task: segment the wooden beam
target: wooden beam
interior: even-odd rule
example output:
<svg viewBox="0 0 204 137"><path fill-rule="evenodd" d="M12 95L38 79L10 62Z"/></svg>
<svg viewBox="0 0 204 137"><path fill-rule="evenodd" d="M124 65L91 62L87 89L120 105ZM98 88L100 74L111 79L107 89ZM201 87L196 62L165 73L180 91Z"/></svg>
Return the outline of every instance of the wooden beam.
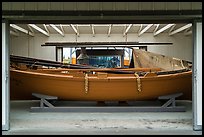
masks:
<svg viewBox="0 0 204 137"><path fill-rule="evenodd" d="M175 28L176 24L174 24L170 29L168 33L170 34L173 30Z"/></svg>
<svg viewBox="0 0 204 137"><path fill-rule="evenodd" d="M109 25L108 33L108 37L110 37L112 26L112 24Z"/></svg>
<svg viewBox="0 0 204 137"><path fill-rule="evenodd" d="M129 24L129 26L128 26L123 34L124 37L132 26L134 24Z"/></svg>
<svg viewBox="0 0 204 137"><path fill-rule="evenodd" d="M138 31L138 34L141 32L143 25L144 24L140 24L140 27Z"/></svg>
<svg viewBox="0 0 204 137"><path fill-rule="evenodd" d="M156 27L153 33L155 33L159 27L160 24L156 24Z"/></svg>
<svg viewBox="0 0 204 137"><path fill-rule="evenodd" d="M184 26L182 26L182 27L175 30L169 34L170 36L182 31L186 29L191 27L192 26L191 22L190 24L188 24Z"/></svg>
<svg viewBox="0 0 204 137"><path fill-rule="evenodd" d="M65 33L64 30L63 26L62 25L61 23L60 26L60 27L63 33Z"/></svg>
<svg viewBox="0 0 204 137"><path fill-rule="evenodd" d="M32 26L31 28L28 24L27 26L33 34L34 36L34 30L32 28Z"/></svg>
<svg viewBox="0 0 204 137"><path fill-rule="evenodd" d="M187 36L192 34L192 30L185 32L184 35Z"/></svg>
<svg viewBox="0 0 204 137"><path fill-rule="evenodd" d="M64 37L64 33L58 28L53 24L50 24L50 26L54 29L60 34Z"/></svg>
<svg viewBox="0 0 204 137"><path fill-rule="evenodd" d="M169 24L165 26L159 30L154 33L154 37L155 36L168 29L169 28L175 24Z"/></svg>
<svg viewBox="0 0 204 137"><path fill-rule="evenodd" d="M93 37L95 37L95 33L94 24L91 24L92 34L93 32Z"/></svg>
<svg viewBox="0 0 204 137"><path fill-rule="evenodd" d="M138 36L140 36L150 28L153 24L149 24L142 30L141 31Z"/></svg>
<svg viewBox="0 0 204 137"><path fill-rule="evenodd" d="M19 36L19 33L15 32L11 30L10 29L10 34L14 36Z"/></svg>
<svg viewBox="0 0 204 137"><path fill-rule="evenodd" d="M10 24L10 28L11 27L20 31L31 36L33 36L35 35L31 32L19 26L14 24Z"/></svg>
<svg viewBox="0 0 204 137"><path fill-rule="evenodd" d="M97 67L95 67L86 65L74 64L65 64L61 62L54 61L41 59L36 58L26 57L20 56L10 55L10 62L15 63L22 63L26 64L30 67L33 67L41 65L44 66L50 66L55 67L68 68L75 69L73 68L80 69L88 69L86 68L92 69Z"/></svg>
<svg viewBox="0 0 204 137"><path fill-rule="evenodd" d="M153 43L149 42L148 44L148 42L144 43L136 42L47 42L44 44L40 46L57 46L61 47L65 46L70 47L127 47L129 48L134 47L147 45L150 46L158 45L162 45L162 46L166 45L168 46L173 44L171 43Z"/></svg>
<svg viewBox="0 0 204 137"><path fill-rule="evenodd" d="M50 33L46 25L44 23L43 25L48 34L50 34Z"/></svg>
<svg viewBox="0 0 204 137"><path fill-rule="evenodd" d="M70 24L70 25L76 34L79 35L79 33L76 28L75 28L73 24Z"/></svg>
<svg viewBox="0 0 204 137"><path fill-rule="evenodd" d="M78 33L77 34L78 38L80 36L79 29L78 23L77 25L76 23L76 28Z"/></svg>
<svg viewBox="0 0 204 137"><path fill-rule="evenodd" d="M36 25L34 24L27 24L32 27L43 34L49 37L49 34L47 32Z"/></svg>

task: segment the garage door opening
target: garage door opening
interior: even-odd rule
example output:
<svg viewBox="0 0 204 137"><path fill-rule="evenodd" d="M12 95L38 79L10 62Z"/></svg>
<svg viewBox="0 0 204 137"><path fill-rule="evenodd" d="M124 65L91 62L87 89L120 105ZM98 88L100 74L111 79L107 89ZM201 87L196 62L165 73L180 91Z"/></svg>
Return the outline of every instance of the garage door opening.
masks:
<svg viewBox="0 0 204 137"><path fill-rule="evenodd" d="M26 100L19 99L19 101L10 99L10 95L15 95L10 92L10 75L9 66L10 62L9 55L36 58L43 60L48 60L52 62L60 62L58 65L70 63L77 65L77 56L76 52L81 50L81 48L70 47L65 45L61 46L41 46L48 42L61 42L65 44L68 41L75 44L78 42L135 42L172 43L172 45L141 45L137 48L142 48L147 51L169 56L192 62L192 100L189 101L190 111L186 117L180 113L159 113L155 114L160 116L158 119L152 115L154 120L157 119L160 124L158 130L165 129L167 124L175 132L176 125L187 129L202 130L202 102L202 85L198 82L202 80L202 65L200 64L202 53L202 37L202 21L196 19L202 18L201 14L202 8L199 3L170 3L172 4L162 3L133 3L121 4L112 3L108 6L104 6L105 3L88 3L82 6L82 3L62 3L65 5L50 3L48 7L46 3L40 5L36 3L32 5L26 2L15 5L14 3L3 3L2 11L4 11L5 22L2 22L2 44L2 50L5 54L2 53L2 68L2 80L4 88L2 88L2 121L2 130L8 130L13 131L13 127L17 127L16 131L24 129L28 131L30 126L36 131L36 125L42 128L49 127L54 130L52 124L60 123L58 129L64 129L65 126L67 131L71 132L74 129L81 129L85 124L90 128L98 117L100 122L111 122L106 124L109 126L103 126L104 129L109 128L120 129L116 131L123 131L127 128L122 125L132 124L131 128L136 128L134 122L138 121L138 117L143 119L147 118L149 114L145 115L138 115L139 113L126 114L126 118L121 117L123 114L114 115L114 113L99 118L97 114L91 118L86 114L74 114L67 117L63 114L58 118L64 118L58 121L52 122L48 126L45 118L54 117L58 115L55 113L46 114L42 112L40 125L35 116L40 115L35 113L29 112L30 106L40 103L33 100L30 102L30 99ZM130 59L133 53L124 48L113 47L114 50L124 50L124 60L120 57L120 65L126 67L126 64L130 64ZM163 121L173 114L178 116L176 120L170 120L170 124ZM91 120L84 123L78 123L70 127L76 119ZM89 75L84 74L84 85L90 84ZM114 116L126 123L114 125ZM153 129L153 127L149 125L141 124L141 128ZM15 123L16 121L25 122L22 128ZM54 9L63 11L67 8L73 10L66 12L52 11ZM46 6L50 11L37 11ZM87 12L77 12L80 8L84 9L88 8ZM182 125L177 123L177 120L183 121L187 128ZM137 6L138 16L135 16L135 11L132 10ZM105 11L113 7L115 12ZM26 125L25 119L30 121L30 125ZM17 85L22 83L22 81L15 80ZM99 64L95 61L92 65L94 67ZM68 52L65 56L65 48L69 48ZM98 124L91 128L101 128ZM108 75L101 74L100 77L103 78ZM19 98L26 94L19 95L15 93ZM102 56L93 56L94 59ZM88 86L82 86L86 90ZM94 49L90 47L87 51ZM68 123L62 124L64 120ZM127 121L128 116L130 118L128 123ZM91 17L88 21L86 17ZM19 113L14 113L16 109ZM192 11L197 8L200 10ZM150 11L152 7L154 12ZM121 21L117 20L119 16ZM24 4L24 8L20 7ZM161 11L169 11L164 13ZM40 85L46 84L42 82ZM90 12L93 15L89 16ZM149 10L146 11L144 7ZM191 11L184 9L191 9ZM9 107L11 103L11 110ZM132 133L128 131L127 133Z"/></svg>

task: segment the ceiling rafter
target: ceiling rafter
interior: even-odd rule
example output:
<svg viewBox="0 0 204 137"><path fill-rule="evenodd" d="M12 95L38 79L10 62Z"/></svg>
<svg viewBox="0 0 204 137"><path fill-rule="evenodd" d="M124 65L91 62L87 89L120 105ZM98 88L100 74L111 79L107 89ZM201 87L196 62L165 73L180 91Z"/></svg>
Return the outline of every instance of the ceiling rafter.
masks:
<svg viewBox="0 0 204 137"><path fill-rule="evenodd" d="M77 35L79 38L80 35L79 28L78 24L76 24L76 28L78 33Z"/></svg>
<svg viewBox="0 0 204 137"><path fill-rule="evenodd" d="M19 33L16 32L12 30L10 30L10 34L14 36L19 36Z"/></svg>
<svg viewBox="0 0 204 137"><path fill-rule="evenodd" d="M140 24L140 29L139 27L138 34L139 34L142 29L143 25L144 24Z"/></svg>
<svg viewBox="0 0 204 137"><path fill-rule="evenodd" d="M153 33L155 33L159 27L160 24L156 24L156 28L154 29Z"/></svg>
<svg viewBox="0 0 204 137"><path fill-rule="evenodd" d="M187 35L185 36L192 34L192 30L187 32L183 35Z"/></svg>
<svg viewBox="0 0 204 137"><path fill-rule="evenodd" d="M49 37L49 35L46 31L34 24L27 24L32 27L43 34Z"/></svg>
<svg viewBox="0 0 204 137"><path fill-rule="evenodd" d="M61 30L65 35L65 33L64 29L61 23L60 25Z"/></svg>
<svg viewBox="0 0 204 137"><path fill-rule="evenodd" d="M91 26L93 37L95 37L95 33L94 24L91 24Z"/></svg>
<svg viewBox="0 0 204 137"><path fill-rule="evenodd" d="M111 23L109 26L108 33L108 37L110 37L111 31L113 25Z"/></svg>
<svg viewBox="0 0 204 137"><path fill-rule="evenodd" d="M144 29L139 32L138 36L140 36L148 30L153 24L148 24Z"/></svg>
<svg viewBox="0 0 204 137"><path fill-rule="evenodd" d="M170 29L168 33L169 34L172 32L176 25L175 23Z"/></svg>
<svg viewBox="0 0 204 137"><path fill-rule="evenodd" d="M187 29L184 31L184 35L187 36L191 34L192 34L192 30L189 29L191 28Z"/></svg>
<svg viewBox="0 0 204 137"><path fill-rule="evenodd" d="M191 28L187 28L184 32L185 37L186 36L192 34L192 32Z"/></svg>
<svg viewBox="0 0 204 137"><path fill-rule="evenodd" d="M185 25L173 31L169 34L169 36L173 35L186 29L191 27L192 26L191 22L190 24Z"/></svg>
<svg viewBox="0 0 204 137"><path fill-rule="evenodd" d="M159 30L154 33L154 37L155 36L168 29L175 24L169 24L165 26Z"/></svg>
<svg viewBox="0 0 204 137"><path fill-rule="evenodd" d="M123 34L124 37L128 32L132 26L134 24L129 24L124 33Z"/></svg>
<svg viewBox="0 0 204 137"><path fill-rule="evenodd" d="M70 25L76 34L79 36L79 32L78 31L74 26L75 25L71 24Z"/></svg>
<svg viewBox="0 0 204 137"><path fill-rule="evenodd" d="M14 32L19 33L19 30L15 29L12 29ZM12 26L12 28L13 28L13 27Z"/></svg>
<svg viewBox="0 0 204 137"><path fill-rule="evenodd" d="M53 24L50 24L51 27L64 37L64 33L58 28Z"/></svg>
<svg viewBox="0 0 204 137"><path fill-rule="evenodd" d="M33 34L34 36L35 33L32 28L28 25L27 26L29 29Z"/></svg>
<svg viewBox="0 0 204 137"><path fill-rule="evenodd" d="M177 27L175 30L175 26L179 25L180 26L182 24L175 24L171 23L173 24L36 24L24 24L24 26L20 26L23 24L18 25L12 24L10 24L12 29L12 35L19 36L20 33L24 33L28 35L34 36L35 33L39 33L39 32L47 36L49 36L56 31L62 35L63 36L65 36L66 33L67 35L65 27L70 27L74 30L72 33L72 35L74 31L79 37L79 26L84 27L86 28L82 28L81 33L83 33L83 31L86 31L85 33L88 34L92 34L94 38L95 34L96 36L95 27L99 27L99 31L98 33L106 35L109 37L110 37L113 32L113 26L115 26L119 27L119 29L123 28L123 31L119 33L122 34L124 36L128 33L133 26L138 28L138 36L141 36L143 33L150 32L150 29L148 32L148 28L149 30L152 26L155 27L151 29L151 31L153 34L153 36L156 36L164 32L167 32L169 36L173 35L182 31L183 33L183 35L188 35L192 34L192 30L191 28L192 24L183 24L183 26L181 27ZM103 26L108 28L108 30L104 32ZM87 29L89 29L89 27L91 27L91 31L87 33ZM51 31L50 27L54 28ZM42 27L38 26L36 25L42 25ZM32 30L36 29L38 32ZM118 33L118 31L115 32Z"/></svg>
<svg viewBox="0 0 204 137"><path fill-rule="evenodd" d="M50 34L50 32L48 28L44 23L43 25L48 34Z"/></svg>
<svg viewBox="0 0 204 137"><path fill-rule="evenodd" d="M10 24L10 28L11 27L22 32L31 36L33 36L35 35L31 32L19 26L14 24Z"/></svg>

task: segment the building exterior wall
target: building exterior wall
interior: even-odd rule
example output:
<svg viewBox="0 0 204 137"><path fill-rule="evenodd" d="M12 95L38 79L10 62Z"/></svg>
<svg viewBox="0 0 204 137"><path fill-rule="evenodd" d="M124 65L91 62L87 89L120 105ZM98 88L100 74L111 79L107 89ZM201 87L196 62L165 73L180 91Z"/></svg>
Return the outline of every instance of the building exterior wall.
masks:
<svg viewBox="0 0 204 137"><path fill-rule="evenodd" d="M88 11L93 10L101 10L105 11L106 10L130 10L151 10L149 11L161 10L202 10L202 2L2 2L2 10L8 10L13 11L11 10L27 11L32 10L36 11L40 10L47 11L54 11L58 10L62 11L73 10L77 11L78 10L84 10Z"/></svg>

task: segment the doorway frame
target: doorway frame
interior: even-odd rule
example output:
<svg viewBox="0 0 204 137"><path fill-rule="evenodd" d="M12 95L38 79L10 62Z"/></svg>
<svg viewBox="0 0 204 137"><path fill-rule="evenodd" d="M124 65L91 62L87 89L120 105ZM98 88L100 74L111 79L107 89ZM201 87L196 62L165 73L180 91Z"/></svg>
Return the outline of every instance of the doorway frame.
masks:
<svg viewBox="0 0 204 137"><path fill-rule="evenodd" d="M193 130L200 131L202 130L202 24L202 20L194 20L193 25L193 71L192 75L193 83L192 81L193 87L192 92L192 102L193 120ZM198 34L197 30L199 30L201 31L201 38L199 39L197 38ZM198 24L201 23L201 30L200 28L198 29ZM201 112L201 114L198 116L199 113L197 112ZM197 58L200 56L201 53L201 58ZM201 62L201 64L197 63L200 62ZM199 69L201 66L201 70ZM197 94L200 93L201 95ZM200 79L201 81L201 82L199 81ZM201 108L200 106L201 104ZM200 121L201 119L201 123ZM199 124L200 122L201 124Z"/></svg>
<svg viewBox="0 0 204 137"><path fill-rule="evenodd" d="M10 94L10 75L9 66L10 62L9 55L10 55L9 50L9 41L10 43L9 36L10 28L8 20L2 20L2 130L9 130L10 128Z"/></svg>
<svg viewBox="0 0 204 137"><path fill-rule="evenodd" d="M9 36L10 29L9 31L10 22L15 23L15 20L10 19L9 19L5 21L6 23L5 38L7 44L5 44L6 51L5 60L5 64L7 64L7 69L6 67L7 72L4 72L7 74L3 76L7 81L8 84L5 86L7 87L6 92L7 90L5 97L7 104L5 104L6 110L6 124L4 125L2 125L2 130L9 130L10 128L10 121L9 117L10 115L9 111L10 107L10 95L9 82L10 84L9 76L10 78L9 69L10 60L9 57L9 46L10 41L9 38L10 34ZM194 71L198 69L197 68L195 65L195 62L197 58L196 57L197 53L196 55L195 49L197 45L196 41L195 43L196 35L195 24L197 21L191 19L187 19L188 21L189 22L193 24L193 32L192 36L193 46L193 58L194 66L193 64L192 87L192 96L193 96L197 95L197 91L196 84L197 86L196 79L196 74L198 74ZM192 102L192 106L193 110L192 110L193 115L192 120L193 118L193 123L192 130L202 130L202 126L196 124L198 123L194 120L197 118L195 114L196 114L197 108L196 110L197 104L194 103L197 101L197 98L193 98ZM29 20L23 19L21 20L16 21L18 22L25 23L29 22ZM61 21L56 19L56 21L50 21L54 23ZM145 21L145 23L150 22L152 20L147 20L149 21ZM48 20L46 21L50 23L49 18L48 16ZM163 22L168 22L168 20L164 20L166 21L160 21ZM89 21L85 20L84 23L86 23ZM175 15L175 17L179 18L180 17ZM35 22L38 20L31 20ZM72 21L75 23L76 21L77 20ZM172 22L172 20L169 20L169 22ZM82 23L83 21L79 22ZM52 18L52 16L49 17ZM156 22L154 21L152 21L152 22ZM2 22L3 24L3 19ZM181 22L180 19L179 21ZM41 20L40 22L42 22ZM185 20L184 22L186 22ZM96 19L97 21L97 18ZM201 22L202 24L202 21ZM3 80L3 77L2 78Z"/></svg>

